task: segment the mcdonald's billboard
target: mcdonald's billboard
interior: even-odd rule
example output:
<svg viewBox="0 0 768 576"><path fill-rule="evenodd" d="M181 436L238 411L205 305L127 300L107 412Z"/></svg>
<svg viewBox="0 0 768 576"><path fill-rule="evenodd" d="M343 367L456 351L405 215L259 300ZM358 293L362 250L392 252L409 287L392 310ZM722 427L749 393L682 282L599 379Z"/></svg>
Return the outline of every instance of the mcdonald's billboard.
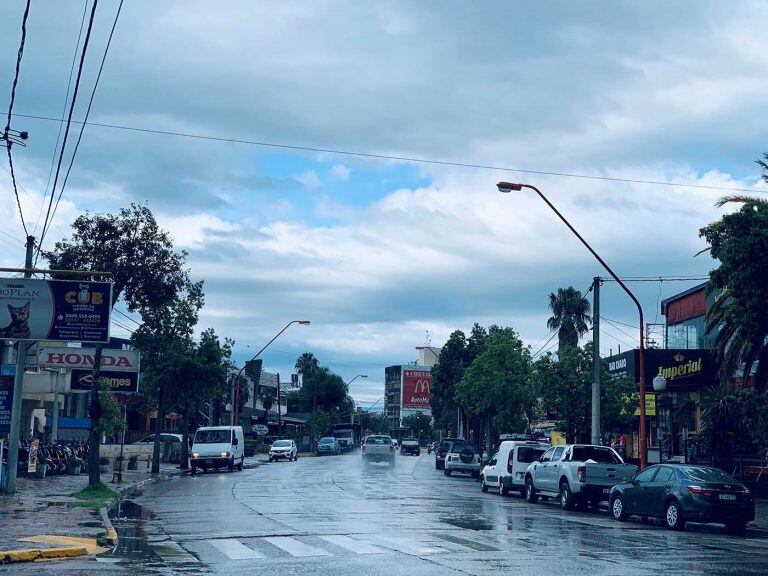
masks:
<svg viewBox="0 0 768 576"><path fill-rule="evenodd" d="M402 395L402 408L430 408L431 388L432 378L431 371L427 370L416 370L403 368Z"/></svg>

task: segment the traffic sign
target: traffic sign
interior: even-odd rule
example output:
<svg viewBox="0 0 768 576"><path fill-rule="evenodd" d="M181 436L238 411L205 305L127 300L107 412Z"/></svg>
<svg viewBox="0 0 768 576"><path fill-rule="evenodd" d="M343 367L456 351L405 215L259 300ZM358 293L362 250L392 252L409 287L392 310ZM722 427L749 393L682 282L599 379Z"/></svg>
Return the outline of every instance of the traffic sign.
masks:
<svg viewBox="0 0 768 576"><path fill-rule="evenodd" d="M262 424L256 424L252 426L251 430L258 435L261 436L268 434L268 430L269 431L267 426Z"/></svg>

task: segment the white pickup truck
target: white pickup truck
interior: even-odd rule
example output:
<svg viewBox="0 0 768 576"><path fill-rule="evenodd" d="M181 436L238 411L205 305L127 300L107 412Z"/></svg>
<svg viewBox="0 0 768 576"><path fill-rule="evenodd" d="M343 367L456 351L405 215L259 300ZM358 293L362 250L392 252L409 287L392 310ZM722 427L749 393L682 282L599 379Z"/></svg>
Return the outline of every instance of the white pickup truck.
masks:
<svg viewBox="0 0 768 576"><path fill-rule="evenodd" d="M387 462L393 469L395 465L395 449L390 436L386 435L371 435L366 438L362 448L362 460L365 467L373 463Z"/></svg>
<svg viewBox="0 0 768 576"><path fill-rule="evenodd" d="M540 496L558 498L563 509L569 509L578 504L586 504L596 507L599 502L608 500L610 489L636 473L637 466L625 464L619 455L610 447L592 445L576 444L552 446L537 460L529 464L525 478L525 494L528 501L534 504Z"/></svg>

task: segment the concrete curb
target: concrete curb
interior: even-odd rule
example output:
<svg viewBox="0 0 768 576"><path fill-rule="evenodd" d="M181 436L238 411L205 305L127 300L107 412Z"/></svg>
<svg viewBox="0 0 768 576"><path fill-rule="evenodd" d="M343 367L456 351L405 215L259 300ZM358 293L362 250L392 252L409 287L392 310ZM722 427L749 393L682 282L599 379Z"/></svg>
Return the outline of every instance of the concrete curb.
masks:
<svg viewBox="0 0 768 576"><path fill-rule="evenodd" d="M71 546L73 547L46 548L24 549L0 551L0 564L10 563L29 562L41 559L48 559L67 558L88 555L87 549L83 547Z"/></svg>
<svg viewBox="0 0 768 576"><path fill-rule="evenodd" d="M119 539L116 531L108 515L108 511L106 507L102 507L100 510L101 517L106 529L106 534L104 538L109 545L116 546Z"/></svg>

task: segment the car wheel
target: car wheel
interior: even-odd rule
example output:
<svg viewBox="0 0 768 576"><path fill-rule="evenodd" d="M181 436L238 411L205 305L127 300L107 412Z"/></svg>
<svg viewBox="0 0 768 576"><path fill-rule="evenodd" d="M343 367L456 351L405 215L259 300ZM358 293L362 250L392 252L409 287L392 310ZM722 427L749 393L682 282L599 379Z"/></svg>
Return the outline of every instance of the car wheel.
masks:
<svg viewBox="0 0 768 576"><path fill-rule="evenodd" d="M685 526L685 522L683 518L679 504L675 501L670 501L665 508L665 521L668 528L675 530L683 530Z"/></svg>
<svg viewBox="0 0 768 576"><path fill-rule="evenodd" d="M614 519L619 521L623 521L627 518L627 514L623 505L623 501L620 495L618 495L613 498L610 505L611 513Z"/></svg>
<svg viewBox="0 0 768 576"><path fill-rule="evenodd" d="M571 510L573 507L573 495L571 491L570 487L567 481L564 481L560 486L560 493L559 497L560 501L560 505L563 510Z"/></svg>
<svg viewBox="0 0 768 576"><path fill-rule="evenodd" d="M736 521L738 522L732 522L726 523L726 527L729 533L736 535L745 536L746 534L746 522Z"/></svg>
<svg viewBox="0 0 768 576"><path fill-rule="evenodd" d="M446 468L445 470L444 468L444 475L450 477L452 473L452 471L451 470Z"/></svg>
<svg viewBox="0 0 768 576"><path fill-rule="evenodd" d="M488 486L485 482L485 480L484 476L481 476L480 481L481 479L481 488L482 492L488 492Z"/></svg>
<svg viewBox="0 0 768 576"><path fill-rule="evenodd" d="M270 463L275 461L274 460L274 459L271 455L268 460Z"/></svg>
<svg viewBox="0 0 768 576"><path fill-rule="evenodd" d="M298 457L298 452L294 457L294 461L298 460L299 456Z"/></svg>
<svg viewBox="0 0 768 576"><path fill-rule="evenodd" d="M230 462L228 466L228 470L231 474L234 471L235 467L234 461L234 457L233 457Z"/></svg>
<svg viewBox="0 0 768 576"><path fill-rule="evenodd" d="M208 472L208 468L207 466L203 466L203 468L202 466L203 474L206 474Z"/></svg>
<svg viewBox="0 0 768 576"><path fill-rule="evenodd" d="M499 485L498 489L499 493L501 496L505 496L509 493L509 489L506 486L505 487L501 478L499 478Z"/></svg>
<svg viewBox="0 0 768 576"><path fill-rule="evenodd" d="M196 475L197 471L197 468L194 466L192 466L191 469L191 473L193 476Z"/></svg>
<svg viewBox="0 0 768 576"><path fill-rule="evenodd" d="M526 480L525 489L525 494L526 500L530 503L535 503L539 500L532 480L529 476Z"/></svg>
<svg viewBox="0 0 768 576"><path fill-rule="evenodd" d="M240 461L238 465L238 469L239 471L243 471L244 465L244 455L242 455Z"/></svg>

